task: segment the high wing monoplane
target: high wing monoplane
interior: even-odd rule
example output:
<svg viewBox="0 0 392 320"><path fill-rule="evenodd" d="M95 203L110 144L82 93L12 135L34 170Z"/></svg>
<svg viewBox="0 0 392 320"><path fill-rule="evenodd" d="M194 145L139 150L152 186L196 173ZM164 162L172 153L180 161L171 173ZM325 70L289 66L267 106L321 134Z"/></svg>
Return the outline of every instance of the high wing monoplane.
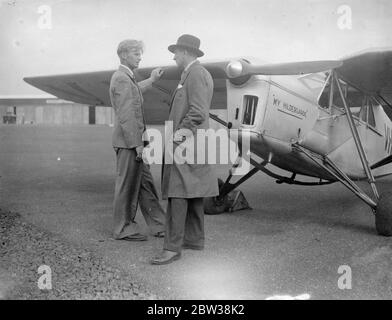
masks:
<svg viewBox="0 0 392 320"><path fill-rule="evenodd" d="M236 182L231 184L232 174L220 183L220 195L206 201L206 213L221 213L227 209L225 204L228 194L260 170L275 179L277 183L317 186L339 182L370 207L375 216L376 230L381 235L392 236L392 193L379 194L375 179L392 173L392 123L388 115L392 108L392 49L377 49L364 51L339 60L327 61L312 61L270 64L263 64L247 59L240 59L203 63L214 78L214 88L213 108L225 108L227 112L227 121L211 116L230 130L237 130L236 143L240 145L242 134L250 138L250 162L253 168ZM108 93L110 78L114 70L99 72L24 78L28 83L62 99L97 106L110 106ZM156 83L155 88L170 95L180 79L180 73L175 66L166 67L163 77ZM371 187L371 195L363 191L355 181L366 180ZM153 68L142 68L137 71L141 80L147 78ZM274 166L290 172L292 176L284 176L273 171ZM298 179L298 175L312 177L314 181ZM146 113L153 111L147 108Z"/></svg>

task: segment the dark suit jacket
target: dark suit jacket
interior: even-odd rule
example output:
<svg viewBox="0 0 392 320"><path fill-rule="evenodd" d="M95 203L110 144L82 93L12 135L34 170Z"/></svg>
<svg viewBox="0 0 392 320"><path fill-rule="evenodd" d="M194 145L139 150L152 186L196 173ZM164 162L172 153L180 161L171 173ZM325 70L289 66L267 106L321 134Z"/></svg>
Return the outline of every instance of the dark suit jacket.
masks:
<svg viewBox="0 0 392 320"><path fill-rule="evenodd" d="M112 76L110 84L110 100L115 112L115 119L114 130L112 138L112 145L116 148L125 148L129 149L144 145L142 136L145 130L145 122L142 107L143 99L142 94L135 79L126 68L120 66L119 68Z"/></svg>
<svg viewBox="0 0 392 320"><path fill-rule="evenodd" d="M194 146L198 145L195 135L198 129L209 129L209 113L213 92L213 80L209 72L197 61L192 64L188 70L182 73L180 82L172 98L169 120L173 122L173 128L174 132L180 129L187 129L194 134ZM216 176L213 167L209 164L196 164L198 150L194 151L194 164L185 163L180 164L173 160L173 164L166 164L163 166L162 179L162 194L164 200L171 197L186 198L191 198L215 196L218 195L218 185ZM178 148L180 143L174 143L174 149ZM166 148L170 148L168 141L165 141Z"/></svg>

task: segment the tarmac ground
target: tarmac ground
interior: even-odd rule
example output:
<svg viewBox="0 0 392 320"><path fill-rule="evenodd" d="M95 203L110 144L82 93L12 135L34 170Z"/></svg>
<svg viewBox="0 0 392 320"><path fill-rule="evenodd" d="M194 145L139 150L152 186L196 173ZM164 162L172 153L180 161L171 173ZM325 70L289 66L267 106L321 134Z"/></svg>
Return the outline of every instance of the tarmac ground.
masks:
<svg viewBox="0 0 392 320"><path fill-rule="evenodd" d="M312 299L392 299L392 239L376 235L372 211L340 184L312 187L277 184L269 177L259 172L240 187L253 209L205 217L206 246L203 251L184 250L181 259L169 265L155 266L149 264L149 260L162 249L163 240L150 235L148 241L140 242L115 241L112 237L112 208L115 172L115 155L111 146L111 128L106 126L26 126L0 125L0 203L2 248L0 260L0 298L83 298L200 299L264 299L283 295L304 297ZM53 291L45 296L35 293L27 294L40 275L33 273L43 261L51 266L54 275L70 269L74 276L69 292L62 277L53 277ZM392 178L384 177L376 184L382 192L392 188ZM151 169L156 185L160 188L160 165L152 165ZM217 176L226 179L229 165L216 166ZM66 266L57 260L64 250L73 257ZM24 264L30 269L27 282L18 276L24 271L17 267ZM99 292L91 289L98 282L108 288ZM109 278L118 280L103 281L108 267L112 274ZM142 215L138 212L137 221L145 227ZM98 272L101 277L83 270L87 268ZM28 237L23 234L25 228L31 236L31 245ZM361 188L370 191L366 183L360 183ZM83 277L83 286L73 285ZM83 258L82 264L77 257L79 251Z"/></svg>

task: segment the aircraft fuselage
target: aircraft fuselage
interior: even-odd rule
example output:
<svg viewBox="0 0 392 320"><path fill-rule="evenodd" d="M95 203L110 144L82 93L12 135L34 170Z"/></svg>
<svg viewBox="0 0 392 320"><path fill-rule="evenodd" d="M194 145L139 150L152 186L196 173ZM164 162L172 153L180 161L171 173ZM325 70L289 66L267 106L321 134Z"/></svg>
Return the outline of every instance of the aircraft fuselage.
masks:
<svg viewBox="0 0 392 320"><path fill-rule="evenodd" d="M252 153L278 167L282 169L304 175L330 180L335 180L331 175L301 153L293 149L292 145L296 143L318 155L327 156L337 164L341 170L353 178L361 179L366 177L353 139L344 109L334 106L328 108L319 104L320 98L327 85L328 74L315 74L304 76L253 76L244 85L236 85L227 80L228 122L232 123L232 129L239 129L239 135L249 135ZM370 164L374 163L388 155L392 149L387 147L392 125L380 104L373 103L372 110L374 123L358 111L361 106L352 106L358 113L353 116ZM392 167L388 165L375 170L375 175L384 175L392 172ZM242 139L234 138L240 145Z"/></svg>

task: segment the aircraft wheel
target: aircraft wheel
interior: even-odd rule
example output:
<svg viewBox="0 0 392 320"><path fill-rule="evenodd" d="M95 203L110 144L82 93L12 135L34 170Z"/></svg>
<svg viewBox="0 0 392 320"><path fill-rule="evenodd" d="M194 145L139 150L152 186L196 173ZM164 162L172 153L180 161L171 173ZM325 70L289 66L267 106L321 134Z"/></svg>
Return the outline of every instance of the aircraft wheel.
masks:
<svg viewBox="0 0 392 320"><path fill-rule="evenodd" d="M218 200L217 197L208 197L204 198L204 210L205 214L210 215L214 215L223 213L226 209L226 202L227 194L222 200ZM220 179L218 179L218 184L220 190L221 186L225 183Z"/></svg>
<svg viewBox="0 0 392 320"><path fill-rule="evenodd" d="M204 199L204 213L208 215L213 215L220 214L224 212L225 212L226 207L225 206L225 201L220 200L219 202L216 198L217 197L208 197Z"/></svg>
<svg viewBox="0 0 392 320"><path fill-rule="evenodd" d="M377 207L375 219L376 229L379 235L386 236L392 236L392 192L387 192L389 193L381 194Z"/></svg>

